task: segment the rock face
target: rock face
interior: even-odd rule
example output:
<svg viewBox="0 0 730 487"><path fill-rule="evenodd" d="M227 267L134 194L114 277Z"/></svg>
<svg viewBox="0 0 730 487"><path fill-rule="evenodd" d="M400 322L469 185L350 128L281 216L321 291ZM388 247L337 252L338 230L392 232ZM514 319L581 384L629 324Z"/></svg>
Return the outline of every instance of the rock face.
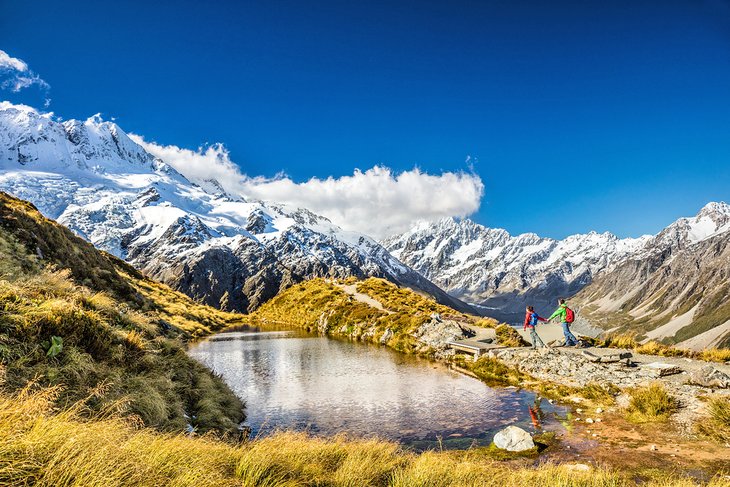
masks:
<svg viewBox="0 0 730 487"><path fill-rule="evenodd" d="M447 294L427 279L401 263L379 244L365 235L344 231L325 218L304 209L257 201L247 201L240 196L227 194L217 181L211 180L195 184L132 140L115 124L93 117L85 121L60 122L29 107L0 101L0 189L35 204L45 216L57 220L96 246L125 260L146 273L207 304L229 310L250 311L292 283L313 277L381 277L430 295L443 304L468 312L475 312L472 308Z"/></svg>
<svg viewBox="0 0 730 487"><path fill-rule="evenodd" d="M432 319L432 320L420 326L413 335L423 344L439 351L444 351L447 347L447 342L458 340L471 336L469 332L460 326L458 322L451 320Z"/></svg>
<svg viewBox="0 0 730 487"><path fill-rule="evenodd" d="M519 452L529 450L535 447L535 445L531 435L527 431L515 426L508 426L508 427L498 432L493 439L495 446L501 449L514 452Z"/></svg>
<svg viewBox="0 0 730 487"><path fill-rule="evenodd" d="M385 239L382 243L393 255L437 284L454 296L480 306L487 315L510 322L521 321L526 303L546 309L554 307L556 297L573 295L589 283L598 272L610 268L640 249L649 237L637 239L620 239L610 233L574 235L562 240L543 238L533 234L512 236L504 230L484 227L467 219L457 220L449 218L432 224L420 224L408 232Z"/></svg>

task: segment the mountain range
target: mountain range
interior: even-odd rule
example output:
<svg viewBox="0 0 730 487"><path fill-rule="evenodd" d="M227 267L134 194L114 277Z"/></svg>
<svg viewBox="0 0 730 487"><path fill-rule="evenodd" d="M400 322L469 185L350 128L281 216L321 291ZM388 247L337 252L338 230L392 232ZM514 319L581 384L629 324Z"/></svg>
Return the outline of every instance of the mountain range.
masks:
<svg viewBox="0 0 730 487"><path fill-rule="evenodd" d="M439 302L465 312L475 312L513 323L520 320L526 303L548 314L558 296L570 297L580 311L580 324L599 330L629 331L646 340L653 339L698 348L730 342L730 312L728 300L730 205L710 202L696 216L677 220L656 235L622 239L610 233L577 234L558 241L531 233L513 236L505 230L485 227L467 219L450 218L415 225L410 231L378 241L363 234L346 231L307 209L253 200L227 193L216 179L194 183L170 165L146 151L115 124L95 116L83 121L61 121L27 106L0 102L0 189L34 204L43 214L62 223L91 243L197 300L222 309L250 312L291 284L315 277L381 277L435 298Z"/></svg>
<svg viewBox="0 0 730 487"><path fill-rule="evenodd" d="M555 306L556 298L575 296L573 303L582 310L578 326L606 331L636 333L640 339L656 339L697 349L730 341L730 311L728 281L730 274L730 204L712 202L706 205L696 216L679 219L654 236L621 239L610 233L594 233L573 235L561 240L540 237L531 233L513 236L504 230L485 227L467 219L444 219L434 223L421 223L406 233L387 238L381 243L398 259L424 275L451 294L480 308L483 313L505 321L516 322L520 320L528 303L549 313Z"/></svg>
<svg viewBox="0 0 730 487"><path fill-rule="evenodd" d="M382 277L433 297L439 302L463 311L474 311L468 305L450 296L418 273L399 262L378 243L365 235L342 230L325 218L304 209L257 201L227 194L216 180L207 181L204 187L190 181L168 164L150 154L133 140L117 125L95 116L85 121L71 120L61 122L30 107L2 102L0 106L0 189L32 203L46 216L56 220L101 249L127 261L151 277L158 279L202 302L226 310L251 311L289 285L313 277Z"/></svg>

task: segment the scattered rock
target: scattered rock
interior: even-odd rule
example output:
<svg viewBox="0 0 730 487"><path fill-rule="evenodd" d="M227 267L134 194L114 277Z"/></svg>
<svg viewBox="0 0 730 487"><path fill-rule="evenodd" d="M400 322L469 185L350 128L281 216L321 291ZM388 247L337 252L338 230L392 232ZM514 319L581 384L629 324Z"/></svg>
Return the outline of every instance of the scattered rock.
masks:
<svg viewBox="0 0 730 487"><path fill-rule="evenodd" d="M380 339L380 343L383 344L387 344L387 343L394 335L394 334L390 328L388 328Z"/></svg>
<svg viewBox="0 0 730 487"><path fill-rule="evenodd" d="M683 371L677 366L665 363L657 362L653 362L648 364L643 367L644 371L653 376L654 377L662 377L677 374Z"/></svg>
<svg viewBox="0 0 730 487"><path fill-rule="evenodd" d="M595 414L599 414L603 413L604 410L603 409L599 407L600 408L597 408L595 412L597 413Z"/></svg>
<svg viewBox="0 0 730 487"><path fill-rule="evenodd" d="M585 422L590 424L594 423L594 420L591 418L587 418L586 417Z"/></svg>
<svg viewBox="0 0 730 487"><path fill-rule="evenodd" d="M577 464L567 464L563 466L568 470L573 471L587 472L591 470L590 466L586 464L579 463Z"/></svg>
<svg viewBox="0 0 730 487"><path fill-rule="evenodd" d="M510 451L516 452L528 450L535 447L534 441L528 432L516 426L508 426L508 427L498 432L494 437L494 443L498 448Z"/></svg>
<svg viewBox="0 0 730 487"><path fill-rule="evenodd" d="M657 446L655 445L651 445L650 449L651 451L655 451L657 450Z"/></svg>
<svg viewBox="0 0 730 487"><path fill-rule="evenodd" d="M692 373L689 379L689 383L711 388L730 388L730 376L717 369L712 365L707 365Z"/></svg>
<svg viewBox="0 0 730 487"><path fill-rule="evenodd" d="M596 417L595 422L600 423L598 422L602 422L602 419L601 418L597 418Z"/></svg>

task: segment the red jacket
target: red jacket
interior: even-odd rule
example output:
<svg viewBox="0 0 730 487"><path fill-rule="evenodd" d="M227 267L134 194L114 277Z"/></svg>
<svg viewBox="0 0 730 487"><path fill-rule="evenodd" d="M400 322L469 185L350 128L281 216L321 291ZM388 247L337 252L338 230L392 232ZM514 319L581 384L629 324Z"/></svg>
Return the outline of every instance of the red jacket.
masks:
<svg viewBox="0 0 730 487"><path fill-rule="evenodd" d="M536 316L538 321L544 322L548 322L548 320L541 317L535 313L534 312L526 312L525 318L523 326L523 330L525 330L528 328L534 328L534 326L530 324L530 319L532 314L534 313Z"/></svg>

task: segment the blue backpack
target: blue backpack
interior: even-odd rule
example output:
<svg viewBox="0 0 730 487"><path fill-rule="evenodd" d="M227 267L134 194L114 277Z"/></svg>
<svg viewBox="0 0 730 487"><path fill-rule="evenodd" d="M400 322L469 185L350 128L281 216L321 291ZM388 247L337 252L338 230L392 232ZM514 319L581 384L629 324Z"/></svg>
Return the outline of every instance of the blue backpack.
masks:
<svg viewBox="0 0 730 487"><path fill-rule="evenodd" d="M530 325L534 327L538 324L538 315L534 312L533 312L530 317L529 322Z"/></svg>

